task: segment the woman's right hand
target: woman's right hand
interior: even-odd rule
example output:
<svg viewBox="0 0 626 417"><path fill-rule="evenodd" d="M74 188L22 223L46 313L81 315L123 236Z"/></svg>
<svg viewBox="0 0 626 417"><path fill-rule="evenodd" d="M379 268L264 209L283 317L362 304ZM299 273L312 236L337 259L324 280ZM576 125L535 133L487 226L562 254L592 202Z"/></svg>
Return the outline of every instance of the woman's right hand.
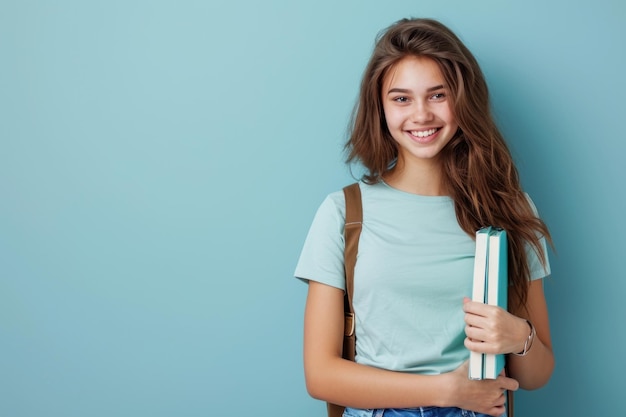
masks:
<svg viewBox="0 0 626 417"><path fill-rule="evenodd" d="M450 404L456 407L496 417L502 416L505 412L506 390L515 391L519 388L518 382L514 379L507 377L503 373L494 380L470 380L468 377L468 360L455 370L445 375L449 378L449 385L450 389L448 393L450 400Z"/></svg>

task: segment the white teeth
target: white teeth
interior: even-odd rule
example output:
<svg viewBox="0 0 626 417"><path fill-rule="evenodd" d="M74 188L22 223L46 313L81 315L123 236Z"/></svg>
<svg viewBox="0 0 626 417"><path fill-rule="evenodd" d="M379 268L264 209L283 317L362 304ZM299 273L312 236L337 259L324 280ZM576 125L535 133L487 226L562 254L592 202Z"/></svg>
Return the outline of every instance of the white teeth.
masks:
<svg viewBox="0 0 626 417"><path fill-rule="evenodd" d="M429 136L433 134L438 130L434 128L429 130L423 131L411 131L410 133L414 136L416 136L422 138Z"/></svg>

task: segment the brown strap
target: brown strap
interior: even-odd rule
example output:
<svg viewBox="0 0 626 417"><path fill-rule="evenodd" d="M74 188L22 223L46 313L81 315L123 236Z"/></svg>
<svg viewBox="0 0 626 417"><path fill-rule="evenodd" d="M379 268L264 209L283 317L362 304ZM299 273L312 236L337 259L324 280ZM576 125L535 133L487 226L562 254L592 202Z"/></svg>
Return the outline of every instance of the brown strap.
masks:
<svg viewBox="0 0 626 417"><path fill-rule="evenodd" d="M354 332L354 312L352 303L354 288L354 272L357 256L359 239L362 225L362 208L360 188L358 183L353 183L343 189L346 203L346 210L344 232L345 247L344 248L344 262L346 281L346 288L344 300L344 310L346 313L346 336L351 336Z"/></svg>
<svg viewBox="0 0 626 417"><path fill-rule="evenodd" d="M514 417L514 391L507 390L507 400L506 405L507 413L507 417Z"/></svg>
<svg viewBox="0 0 626 417"><path fill-rule="evenodd" d="M344 264L346 283L346 289L344 297L344 310L345 316L343 350L342 357L348 360L355 361L356 352L355 318L352 301L354 286L354 271L357 255L359 239L362 226L362 206L360 188L358 182L347 186L343 189L345 198L346 210L344 232ZM342 417L344 409L343 406L330 403L327 403L327 413L328 417Z"/></svg>

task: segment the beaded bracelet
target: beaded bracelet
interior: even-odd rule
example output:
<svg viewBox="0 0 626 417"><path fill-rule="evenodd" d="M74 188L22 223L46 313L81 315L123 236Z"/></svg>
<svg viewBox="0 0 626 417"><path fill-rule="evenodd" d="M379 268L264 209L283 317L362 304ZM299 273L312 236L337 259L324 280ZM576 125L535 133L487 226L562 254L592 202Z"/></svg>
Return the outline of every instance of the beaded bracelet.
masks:
<svg viewBox="0 0 626 417"><path fill-rule="evenodd" d="M525 342L524 347L522 351L518 353L513 352L514 355L521 356L526 356L531 348L536 335L536 331L534 325L528 320L526 320L528 324L530 327L530 333L528 337Z"/></svg>

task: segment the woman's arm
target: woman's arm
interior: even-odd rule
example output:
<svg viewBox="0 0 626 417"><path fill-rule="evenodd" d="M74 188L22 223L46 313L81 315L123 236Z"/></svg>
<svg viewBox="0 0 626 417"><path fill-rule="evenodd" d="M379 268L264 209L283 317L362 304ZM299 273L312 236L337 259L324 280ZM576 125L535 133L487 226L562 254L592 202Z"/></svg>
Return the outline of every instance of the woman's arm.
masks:
<svg viewBox="0 0 626 417"><path fill-rule="evenodd" d="M552 348L547 307L544 293L542 280L535 280L530 283L527 301L527 311L522 309L513 313L524 319L528 319L535 326L536 334L533 343L527 354L523 357L511 354L507 357L508 365L511 376L519 381L521 387L528 390L540 388L548 382L554 369L554 358ZM522 343L512 352L521 352L530 331L528 323L524 320Z"/></svg>
<svg viewBox="0 0 626 417"><path fill-rule="evenodd" d="M491 306L466 300L464 304L467 337L465 343L467 348L474 351L486 353L507 353L507 364L511 377L518 381L521 388L529 390L540 388L548 382L554 367L554 358L552 352L547 308L541 280L534 280L530 282L527 300L527 311L522 307L517 311L507 312L499 307ZM524 357L513 354L522 352L531 330L526 318L535 326L536 334L532 346Z"/></svg>
<svg viewBox="0 0 626 417"><path fill-rule="evenodd" d="M307 389L312 397L326 401L358 408L391 408L429 406L455 406L497 416L504 412L504 399L503 390L516 390L518 383L512 379L501 376L497 380L469 381L466 364L453 372L441 375L417 375L384 370L358 364L341 358L344 325L343 312L343 291L314 281L310 281L305 313L304 350L304 365Z"/></svg>

